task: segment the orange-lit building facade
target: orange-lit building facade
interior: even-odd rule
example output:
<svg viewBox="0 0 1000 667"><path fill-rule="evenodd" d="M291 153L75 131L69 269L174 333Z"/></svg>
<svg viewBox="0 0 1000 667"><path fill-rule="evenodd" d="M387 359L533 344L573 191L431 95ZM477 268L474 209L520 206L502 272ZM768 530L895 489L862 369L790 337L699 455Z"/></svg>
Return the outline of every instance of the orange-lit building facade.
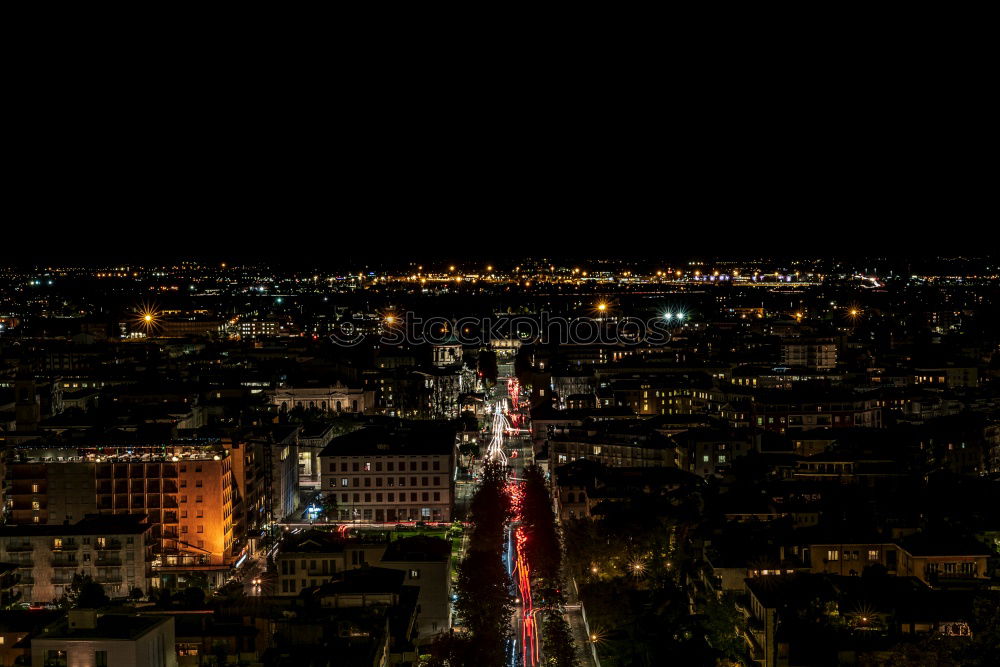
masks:
<svg viewBox="0 0 1000 667"><path fill-rule="evenodd" d="M51 525L82 520L86 514L146 514L152 527L148 537L153 547L153 563L158 569L227 567L236 557L234 517L235 493L231 457L225 449L213 443L176 442L164 445L121 448L108 446L53 450L41 447L17 449L7 469L9 488L7 499L8 523Z"/></svg>

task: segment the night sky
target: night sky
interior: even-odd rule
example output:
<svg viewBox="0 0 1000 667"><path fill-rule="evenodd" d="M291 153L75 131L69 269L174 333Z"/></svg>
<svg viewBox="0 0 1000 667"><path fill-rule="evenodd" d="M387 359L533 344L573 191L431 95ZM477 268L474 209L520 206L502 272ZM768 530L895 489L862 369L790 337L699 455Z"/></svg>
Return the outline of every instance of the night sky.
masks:
<svg viewBox="0 0 1000 667"><path fill-rule="evenodd" d="M512 95L454 88L440 81L376 91L376 98L339 96L332 100L299 92L250 98L222 78L203 72L188 80L164 68L121 82L114 73L78 78L70 70L18 99L7 153L11 166L0 262L106 260L154 261L179 257L325 261L332 256L484 258L548 255L830 254L883 255L983 252L982 229L996 218L981 154L986 108L964 76L934 68L902 73L873 71L837 72L829 61L819 69L727 73L725 81L686 75L681 88L667 87L653 94L637 73L614 81L614 94L526 83Z"/></svg>

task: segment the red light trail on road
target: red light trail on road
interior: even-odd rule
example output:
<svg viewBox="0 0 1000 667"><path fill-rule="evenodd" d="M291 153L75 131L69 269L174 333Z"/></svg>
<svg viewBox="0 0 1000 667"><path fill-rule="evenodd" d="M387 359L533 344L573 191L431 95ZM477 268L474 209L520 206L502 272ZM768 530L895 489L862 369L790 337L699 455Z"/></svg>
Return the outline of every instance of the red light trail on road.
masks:
<svg viewBox="0 0 1000 667"><path fill-rule="evenodd" d="M512 409L517 410L519 407L519 400L521 388L518 378L511 378L508 382L508 393L511 403Z"/></svg>
<svg viewBox="0 0 1000 667"><path fill-rule="evenodd" d="M527 537L523 529L519 524L522 518L523 484L518 482L512 482L507 485L507 492L510 498L512 511L512 521L515 525L514 536L516 551L516 571L519 594L522 602L521 613L521 630L522 664L528 667L533 667L539 663L538 629L531 589L530 576L530 567L525 554L525 548Z"/></svg>

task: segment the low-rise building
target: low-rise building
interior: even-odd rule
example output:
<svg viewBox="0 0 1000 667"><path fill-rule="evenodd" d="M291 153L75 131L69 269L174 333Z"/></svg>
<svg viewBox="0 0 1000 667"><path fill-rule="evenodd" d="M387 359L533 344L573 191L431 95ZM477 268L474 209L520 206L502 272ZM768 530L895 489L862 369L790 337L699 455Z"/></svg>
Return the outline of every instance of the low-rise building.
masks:
<svg viewBox="0 0 1000 667"><path fill-rule="evenodd" d="M318 586L333 580L344 571L378 563L386 549L386 542L345 539L334 533L317 530L312 530L301 534L288 537L275 557L277 577L273 594L280 596L294 596L306 588Z"/></svg>
<svg viewBox="0 0 1000 667"><path fill-rule="evenodd" d="M425 638L451 628L451 591L450 570L451 548L449 541L440 538L419 536L377 541L343 538L336 533L312 530L305 533L289 537L275 557L277 572L274 594L280 597L293 597L310 588L320 587L343 578L345 572L374 567L400 571L406 585L414 587L419 591L417 601L419 606L418 635Z"/></svg>
<svg viewBox="0 0 1000 667"><path fill-rule="evenodd" d="M416 536L392 541L384 551L378 565L384 568L399 570L405 573L405 584L419 588L418 602L419 610L417 622L419 636L426 637L448 631L451 626L451 546L449 541L435 537Z"/></svg>
<svg viewBox="0 0 1000 667"><path fill-rule="evenodd" d="M874 536L866 540L855 539L842 542L821 541L811 544L786 547L783 553L800 559L811 572L851 576L859 576L869 566L882 566L889 575L914 577L931 587L956 582L972 583L985 580L989 577L988 564L991 550L978 542L967 540L932 540L920 533L898 540L884 540Z"/></svg>
<svg viewBox="0 0 1000 667"><path fill-rule="evenodd" d="M101 614L95 610L69 610L67 617L51 625L40 635L31 640L31 667L44 667L68 665L75 667L177 667L173 616L146 616L119 614Z"/></svg>
<svg viewBox="0 0 1000 667"><path fill-rule="evenodd" d="M283 412L289 412L297 408L308 410L313 409L324 412L343 413L364 413L372 406L373 395L362 387L349 386L339 382L331 385L310 385L294 387L281 387L268 393L272 404Z"/></svg>

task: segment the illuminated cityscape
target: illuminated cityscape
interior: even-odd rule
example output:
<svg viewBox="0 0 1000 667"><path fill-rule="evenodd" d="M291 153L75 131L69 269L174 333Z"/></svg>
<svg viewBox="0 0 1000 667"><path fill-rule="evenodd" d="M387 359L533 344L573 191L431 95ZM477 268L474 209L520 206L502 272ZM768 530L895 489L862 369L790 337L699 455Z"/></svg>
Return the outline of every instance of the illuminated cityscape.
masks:
<svg viewBox="0 0 1000 667"><path fill-rule="evenodd" d="M949 14L897 11L890 21L802 21L797 31L725 20L687 24L663 47L632 31L563 27L549 49L537 39L448 36L359 24L360 44L332 49L303 30L260 29L239 19L179 21L168 15L27 23L7 73L4 214L0 229L0 667L995 667L1000 664L1000 258L990 164L996 133L989 93L994 59L964 12L962 30L948 30Z"/></svg>
<svg viewBox="0 0 1000 667"><path fill-rule="evenodd" d="M12 262L0 271L0 436L3 478L0 535L0 664L89 665L663 665L994 664L1000 608L1000 259L991 256L785 257L754 256L441 258L242 263L238 258L160 262Z"/></svg>

